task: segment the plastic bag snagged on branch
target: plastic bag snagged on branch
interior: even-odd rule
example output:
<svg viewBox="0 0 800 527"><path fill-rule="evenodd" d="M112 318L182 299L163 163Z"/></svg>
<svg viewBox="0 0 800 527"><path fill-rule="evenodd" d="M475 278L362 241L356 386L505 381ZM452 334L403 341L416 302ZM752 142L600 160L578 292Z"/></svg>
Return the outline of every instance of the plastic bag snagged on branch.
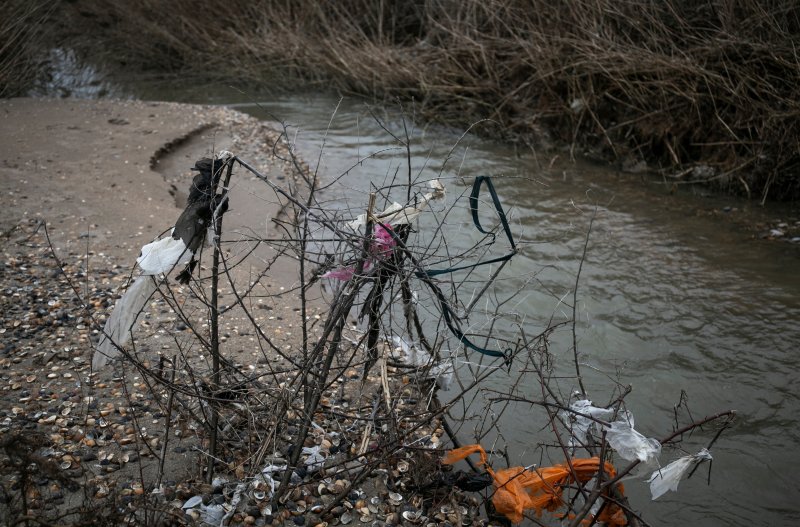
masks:
<svg viewBox="0 0 800 527"><path fill-rule="evenodd" d="M414 344L410 344L400 337L396 335L392 337L392 343L394 347L402 352L402 360L406 364L420 368L431 366L428 373L430 378L434 379L439 387L444 391L448 391L453 381L454 373L454 367L452 361L441 361L434 363L433 357L424 349Z"/></svg>
<svg viewBox="0 0 800 527"><path fill-rule="evenodd" d="M709 451L705 447L697 453L692 455L682 457L672 462L666 466L653 472L648 482L650 485L652 500L656 499L670 490L677 491L678 485L680 481L689 470L696 465L704 461L713 459Z"/></svg>
<svg viewBox="0 0 800 527"><path fill-rule="evenodd" d="M521 523L524 511L534 509L539 516L544 510L553 511L564 504L562 497L563 488L575 482L586 483L596 476L600 468L600 458L572 458L569 464L561 464L550 467L527 469L520 467L514 467L495 471L488 465L485 451L478 443L451 450L443 460L443 464L451 464L464 459L474 453L480 453L480 462L494 481L495 491L492 500L495 509L514 523ZM623 512L616 504L609 502L595 521L613 526L624 526L628 523ZM614 478L617 472L609 462L604 462L603 471L608 478ZM624 491L623 484L617 484L621 495Z"/></svg>
<svg viewBox="0 0 800 527"><path fill-rule="evenodd" d="M614 408L606 408L596 407L592 405L592 401L585 399L576 401L570 405L570 411L563 410L562 417L567 423L571 423L571 431L572 437L582 444L587 441L590 428L595 424L595 420L610 420L613 416L614 412Z"/></svg>
<svg viewBox="0 0 800 527"><path fill-rule="evenodd" d="M432 190L405 207L399 203L395 202L383 211L373 215L380 224L389 224L397 226L411 223L427 206L430 201L441 199L445 196L445 188L441 181L437 179L428 182L428 185ZM356 229L367 223L367 214L361 214L354 220L348 223L351 228Z"/></svg>
<svg viewBox="0 0 800 527"><path fill-rule="evenodd" d="M140 275L129 285L127 290L117 302L105 325L98 345L92 359L92 370L97 371L104 366L108 360L118 357L121 353L119 349L127 344L130 339L132 329L137 319L142 313L142 309L157 289L157 283L153 277L146 275Z"/></svg>
<svg viewBox="0 0 800 527"><path fill-rule="evenodd" d="M121 354L120 349L129 343L130 335L137 318L157 288L157 283L152 277L169 272L180 264L190 266L177 279L186 284L194 267L194 256L206 237L206 231L211 225L213 214L227 210L227 201L220 196L214 196L213 192L219 182L224 167L232 154L223 150L213 158L202 158L195 163L195 169L200 173L193 178L186 207L179 217L169 236L144 245L137 260L141 273L117 302L103 329L103 333L92 359L92 370L97 371L106 365L109 360L117 358Z"/></svg>
<svg viewBox="0 0 800 527"><path fill-rule="evenodd" d="M622 458L628 461L638 460L650 465L656 461L661 451L661 444L657 439L647 438L634 429L634 419L632 414L626 411L620 412L616 421L607 424L603 421L612 418L615 412L614 408L603 408L593 406L590 400L582 399L570 405L570 411L564 411L564 419L572 424L572 437L582 443L588 439L588 433L593 424L597 424L605 430L608 443Z"/></svg>
<svg viewBox="0 0 800 527"><path fill-rule="evenodd" d="M363 270L368 271L373 264L376 264L390 256L392 251L397 243L391 233L392 229L391 225L381 225L379 224L374 226L373 231L374 239L371 243L369 249L369 254L364 263ZM320 278L331 278L342 281L347 281L351 279L355 273L356 267L353 265L335 269L323 274Z"/></svg>
<svg viewBox="0 0 800 527"><path fill-rule="evenodd" d="M606 428L606 438L610 446L623 458L629 461L638 460L647 464L656 462L661 450L661 445L658 440L651 438L647 438L640 433L633 429L632 415L629 421L625 419L616 421Z"/></svg>

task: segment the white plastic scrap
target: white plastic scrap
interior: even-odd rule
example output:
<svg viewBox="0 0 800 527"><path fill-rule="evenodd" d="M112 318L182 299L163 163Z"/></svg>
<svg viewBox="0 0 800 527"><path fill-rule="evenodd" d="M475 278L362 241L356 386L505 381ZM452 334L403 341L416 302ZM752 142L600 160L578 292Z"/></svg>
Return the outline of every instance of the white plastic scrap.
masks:
<svg viewBox="0 0 800 527"><path fill-rule="evenodd" d="M692 455L682 457L672 462L665 467L655 471L653 473L648 481L650 485L652 500L655 500L669 490L677 491L678 485L680 481L689 470L697 464L707 460L713 459L709 451L705 447L697 453Z"/></svg>
<svg viewBox="0 0 800 527"><path fill-rule="evenodd" d="M326 457L321 452L321 446L317 445L312 447L302 447L302 453L308 455L304 462L310 471L316 471L323 467Z"/></svg>
<svg viewBox="0 0 800 527"><path fill-rule="evenodd" d="M421 348L415 344L410 344L398 335L392 336L392 342L395 348L399 348L403 355L402 361L407 364L418 367L424 367L428 365L432 362L433 358L425 349ZM454 368L452 362L447 361L443 361L431 367L429 371L430 378L435 379L437 384L442 391L447 391L452 384L454 373Z"/></svg>
<svg viewBox="0 0 800 527"><path fill-rule="evenodd" d="M177 239L172 237L172 230L170 235L161 239L145 245L141 248L141 254L137 259L137 263L145 275L156 275L169 272L176 266L189 263L193 255L192 251L188 250L186 245L181 238Z"/></svg>
<svg viewBox="0 0 800 527"><path fill-rule="evenodd" d="M105 365L108 361L120 355L119 347L124 347L130 339L130 332L142 310L144 306L157 289L156 281L148 276L140 275L128 288L124 295L118 300L112 313L107 320L102 335L92 359L92 370L97 371Z"/></svg>
<svg viewBox="0 0 800 527"><path fill-rule="evenodd" d="M270 492L269 496L270 498L274 495L275 489L278 484L272 477L272 473L283 471L287 469L288 465L284 464L280 465L276 465L269 462L261 471L261 476L264 482L270 486Z"/></svg>
<svg viewBox="0 0 800 527"><path fill-rule="evenodd" d="M186 500L182 507L184 509L190 509L202 504L202 497L200 496L193 496Z"/></svg>
<svg viewBox="0 0 800 527"><path fill-rule="evenodd" d="M638 460L648 464L656 462L661 450L661 445L658 440L651 438L647 438L633 429L632 417L630 420L620 420L613 422L610 426L606 427L606 438L610 446L624 459L630 461Z"/></svg>
<svg viewBox="0 0 800 527"><path fill-rule="evenodd" d="M225 510L224 517L220 521L220 526L226 525L234 514L241 500L241 495L247 489L247 484L243 483L237 484L232 497L230 503L227 507L223 506Z"/></svg>
<svg viewBox="0 0 800 527"><path fill-rule="evenodd" d="M405 207L399 203L395 202L383 211L375 214L376 219L381 223L395 226L411 223L425 208L430 201L443 198L445 194L445 188L439 179L431 180L428 184L432 191L426 194L409 205ZM366 224L367 218L366 214L362 214L348 224L351 228L356 229Z"/></svg>
<svg viewBox="0 0 800 527"><path fill-rule="evenodd" d="M220 504L216 504L212 505L201 505L200 509L201 521L207 525L216 527L221 526L226 513L225 507Z"/></svg>
<svg viewBox="0 0 800 527"><path fill-rule="evenodd" d="M563 417L567 423L572 421L572 436L582 443L588 440L588 433L590 428L596 422L592 419L603 420L610 420L613 416L614 412L614 408L602 408L593 406L592 401L585 399L577 401L570 405L571 412L563 411Z"/></svg>

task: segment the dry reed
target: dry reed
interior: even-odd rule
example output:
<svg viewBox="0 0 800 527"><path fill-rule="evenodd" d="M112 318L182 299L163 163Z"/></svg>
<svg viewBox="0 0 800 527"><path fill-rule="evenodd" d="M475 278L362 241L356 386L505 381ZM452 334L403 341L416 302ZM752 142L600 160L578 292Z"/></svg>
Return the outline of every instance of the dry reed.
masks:
<svg viewBox="0 0 800 527"><path fill-rule="evenodd" d="M338 1L143 0L136 3L92 0L65 4L64 27L81 29L70 34L70 42L92 57L142 72L173 72L205 79L233 76L244 83L286 87L301 80L380 98L414 98L428 118L459 125L488 117L499 125L486 131L524 142L540 142L548 138L599 154L620 165L645 160L675 182L699 180L762 199L796 199L800 194L800 92L800 63L795 45L800 29L800 5L790 0L722 0L700 3L677 0L574 0L568 3L514 0L428 0L417 2Z"/></svg>

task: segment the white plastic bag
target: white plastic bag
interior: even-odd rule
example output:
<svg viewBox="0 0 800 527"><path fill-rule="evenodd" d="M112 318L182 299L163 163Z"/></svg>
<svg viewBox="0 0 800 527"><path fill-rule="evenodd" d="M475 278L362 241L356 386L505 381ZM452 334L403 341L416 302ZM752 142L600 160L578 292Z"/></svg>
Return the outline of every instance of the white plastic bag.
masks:
<svg viewBox="0 0 800 527"><path fill-rule="evenodd" d="M610 446L624 459L630 461L638 460L648 464L656 462L661 450L661 444L655 439L651 438L647 438L635 430L634 431L632 423L627 420L619 420L612 423L606 429L606 438Z"/></svg>
<svg viewBox="0 0 800 527"><path fill-rule="evenodd" d="M665 467L655 471L653 473L648 481L650 485L652 500L656 499L670 490L677 491L679 482L690 469L697 464L703 461L713 459L710 453L707 449L703 448L698 453L691 455L682 457L672 462Z"/></svg>
<svg viewBox="0 0 800 527"><path fill-rule="evenodd" d="M104 327L103 332L92 360L92 370L97 371L103 367L108 361L117 357L121 354L118 347L124 347L129 341L132 329L137 319L142 313L142 309L158 288L156 282L150 276L140 275L128 288L121 298L117 302Z"/></svg>
<svg viewBox="0 0 800 527"><path fill-rule="evenodd" d="M270 489L269 496L270 498L274 495L275 489L278 485L278 482L275 482L272 476L273 473L282 471L287 469L289 465L283 464L275 464L269 463L261 470L261 477L265 483L269 485Z"/></svg>
<svg viewBox="0 0 800 527"><path fill-rule="evenodd" d="M392 342L395 348L400 350L403 356L402 360L405 364L412 365L418 368L424 367L430 364L433 360L432 356L424 349L418 346L414 343L410 344L400 336L392 336ZM430 368L429 373L429 377L435 380L440 389L444 391L448 391L453 382L454 372L452 361L448 360L443 360Z"/></svg>
<svg viewBox="0 0 800 527"><path fill-rule="evenodd" d="M437 179L428 182L428 186L433 190L420 197L415 197L413 203L405 207L399 203L395 202L383 211L374 215L378 222L395 226L411 223L426 207L430 201L442 199L445 194L445 186ZM352 228L356 229L366 224L367 214L363 214L347 224Z"/></svg>
<svg viewBox="0 0 800 527"><path fill-rule="evenodd" d="M614 412L614 408L602 408L593 406L591 401L587 399L583 399L575 402L569 407L572 412L564 411L562 416L567 423L571 422L571 426L572 437L581 443L585 443L588 439L588 433L590 428L596 422L592 419L605 420L610 420L613 416Z"/></svg>
<svg viewBox="0 0 800 527"><path fill-rule="evenodd" d="M141 255L136 259L144 275L156 275L170 272L175 266L189 263L193 255L192 251L188 250L186 244L180 239L175 239L171 235L145 245L141 249Z"/></svg>

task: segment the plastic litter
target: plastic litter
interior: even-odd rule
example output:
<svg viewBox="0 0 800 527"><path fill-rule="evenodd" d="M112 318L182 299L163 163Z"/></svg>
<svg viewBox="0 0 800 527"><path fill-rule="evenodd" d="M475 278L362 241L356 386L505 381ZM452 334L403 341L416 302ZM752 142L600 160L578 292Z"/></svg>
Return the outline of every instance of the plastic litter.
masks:
<svg viewBox="0 0 800 527"><path fill-rule="evenodd" d="M383 211L374 215L379 222L385 224L402 225L411 223L427 206L430 201L441 199L445 196L445 187L438 179L430 181L428 184L432 191L415 200L413 205L404 206L399 203L395 202ZM357 229L361 226L366 224L367 214L361 214L354 220L348 223L351 228Z"/></svg>
<svg viewBox="0 0 800 527"><path fill-rule="evenodd" d="M657 462L657 459L661 451L661 445L658 440L651 438L647 438L640 433L633 429L633 425L632 418L625 420L620 420L613 422L610 426L606 427L606 438L610 446L624 459L630 461L638 460L648 464Z"/></svg>
<svg viewBox="0 0 800 527"><path fill-rule="evenodd" d="M302 453L308 455L304 462L308 469L313 472L318 470L323 467L326 458L321 451L321 446L315 446L311 447L302 447Z"/></svg>
<svg viewBox="0 0 800 527"><path fill-rule="evenodd" d="M588 433L592 426L596 424L593 419L610 421L614 414L614 408L602 408L593 406L590 400L584 399L577 401L570 405L571 412L567 411L562 412L562 418L567 422L572 424L572 437L580 443L585 443L588 439Z"/></svg>
<svg viewBox="0 0 800 527"><path fill-rule="evenodd" d="M707 460L709 461L713 459L710 453L707 449L703 448L698 453L677 459L661 469L654 471L649 480L651 495L653 501L670 490L677 491L678 485L680 481L689 470L697 464Z"/></svg>
<svg viewBox="0 0 800 527"><path fill-rule="evenodd" d="M97 371L107 364L108 360L118 357L121 353L117 346L124 347L130 339L130 332L141 312L143 307L155 292L157 288L155 280L149 276L140 275L128 288L124 295L117 302L114 309L104 325L103 333L92 359L92 370Z"/></svg>
<svg viewBox="0 0 800 527"><path fill-rule="evenodd" d="M279 483L274 481L272 474L277 472L281 472L287 469L289 465L283 464L276 465L269 462L262 470L260 476L263 480L270 488L270 493L269 495L270 499L274 494L275 490Z"/></svg>
<svg viewBox="0 0 800 527"><path fill-rule="evenodd" d="M200 496L193 496L186 500L182 507L184 509L190 509L202 504L202 497Z"/></svg>
<svg viewBox="0 0 800 527"><path fill-rule="evenodd" d="M221 526L224 517L226 513L226 511L223 505L202 505L200 508L201 521L206 524L214 527Z"/></svg>
<svg viewBox="0 0 800 527"><path fill-rule="evenodd" d="M141 269L144 275L156 275L169 272L178 265L183 265L189 263L192 258L194 253L188 249L186 245L182 239L176 239L172 237L173 228L170 235L161 239L145 245L141 248L141 254L137 259L137 263Z"/></svg>
<svg viewBox="0 0 800 527"><path fill-rule="evenodd" d="M375 225L373 230L374 236L374 240L370 247L370 255L364 263L363 270L366 272L375 264L384 259L391 254L392 249L396 246L396 240L391 236L392 227L388 225L380 225ZM346 281L351 279L355 273L355 266L347 266L332 270L323 274L321 278L331 278L342 281Z"/></svg>
<svg viewBox="0 0 800 527"><path fill-rule="evenodd" d="M396 349L399 349L403 353L402 361L406 364L412 365L418 367L424 367L429 365L433 360L432 356L424 349L414 344L409 344L406 340L396 335L392 337L392 343ZM448 361L443 361L429 368L429 378L435 379L437 384L442 391L448 391L453 382L454 370L452 362Z"/></svg>
<svg viewBox="0 0 800 527"><path fill-rule="evenodd" d="M474 453L480 453L480 462L494 481L495 491L492 500L495 509L514 523L520 523L523 519L523 511L533 509L539 515L545 510L554 511L564 504L562 497L563 488L576 481L583 483L590 481L600 469L600 458L573 458L569 464L561 464L550 467L528 469L516 467L494 471L488 464L485 450L479 445L475 444L451 450L443 460L443 464L451 464L464 459ZM621 509L610 501L595 520L610 526L627 526L627 520ZM617 474L610 462L604 462L603 467L604 474L611 478ZM620 483L617 488L621 494L625 490Z"/></svg>
<svg viewBox="0 0 800 527"><path fill-rule="evenodd" d="M131 330L143 308L156 289L156 281L149 277L167 273L177 266L192 262L195 253L206 236L202 226L209 224L212 214L227 210L227 200L217 204L212 192L222 173L220 169L231 155L230 152L221 152L215 159L203 158L195 163L195 169L201 173L193 178L187 205L168 236L143 246L137 263L142 273L129 287L125 294L117 302L104 327L104 333L92 358L92 368L96 371L106 365L109 360L120 356L120 349L128 343ZM178 277L179 282L187 283L191 276L192 266ZM217 170L216 174L212 173L216 164ZM183 279L184 273L189 273Z"/></svg>

